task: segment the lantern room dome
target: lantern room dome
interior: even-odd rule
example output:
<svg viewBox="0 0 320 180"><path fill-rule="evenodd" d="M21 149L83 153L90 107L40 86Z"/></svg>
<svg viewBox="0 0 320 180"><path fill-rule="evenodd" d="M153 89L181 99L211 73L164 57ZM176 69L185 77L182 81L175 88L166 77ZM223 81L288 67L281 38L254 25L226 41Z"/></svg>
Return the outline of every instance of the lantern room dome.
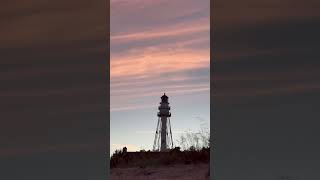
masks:
<svg viewBox="0 0 320 180"><path fill-rule="evenodd" d="M168 96L166 96L165 92L164 94L161 98L162 102L164 102L168 103Z"/></svg>

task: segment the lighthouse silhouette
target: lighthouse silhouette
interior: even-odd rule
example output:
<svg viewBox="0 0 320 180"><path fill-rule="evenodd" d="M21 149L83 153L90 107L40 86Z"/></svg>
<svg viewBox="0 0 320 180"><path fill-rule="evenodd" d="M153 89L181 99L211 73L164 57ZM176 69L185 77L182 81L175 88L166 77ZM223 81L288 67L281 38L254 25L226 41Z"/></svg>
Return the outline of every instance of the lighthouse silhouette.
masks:
<svg viewBox="0 0 320 180"><path fill-rule="evenodd" d="M157 129L156 130L153 148L153 151L159 151L164 152L170 150L173 146L172 133L171 129L170 116L171 118L170 108L168 100L169 99L168 96L167 97L165 93L164 94L161 98L160 106L158 108L159 111L157 115L158 117Z"/></svg>

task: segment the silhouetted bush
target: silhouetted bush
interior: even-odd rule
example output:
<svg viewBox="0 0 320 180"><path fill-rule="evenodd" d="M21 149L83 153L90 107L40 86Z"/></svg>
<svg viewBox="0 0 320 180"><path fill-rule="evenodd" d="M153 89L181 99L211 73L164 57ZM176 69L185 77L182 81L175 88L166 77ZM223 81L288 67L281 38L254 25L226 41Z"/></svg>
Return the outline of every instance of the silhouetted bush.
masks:
<svg viewBox="0 0 320 180"><path fill-rule="evenodd" d="M179 146L174 148L168 152L152 154L156 152L152 152L148 151L136 152L133 157L128 157L128 153L125 153L120 150L115 151L111 158L110 163L110 168L121 167L138 167L143 168L153 166L169 165L176 164L180 164L203 163L208 163L210 159L210 148L203 147L200 151L191 146L188 150L181 151Z"/></svg>
<svg viewBox="0 0 320 180"><path fill-rule="evenodd" d="M190 148L192 148L191 150L200 150L204 147L209 147L211 142L210 137L210 130L207 128L203 127L197 132L195 132L187 131L179 137L176 141L179 146L184 150L190 150Z"/></svg>

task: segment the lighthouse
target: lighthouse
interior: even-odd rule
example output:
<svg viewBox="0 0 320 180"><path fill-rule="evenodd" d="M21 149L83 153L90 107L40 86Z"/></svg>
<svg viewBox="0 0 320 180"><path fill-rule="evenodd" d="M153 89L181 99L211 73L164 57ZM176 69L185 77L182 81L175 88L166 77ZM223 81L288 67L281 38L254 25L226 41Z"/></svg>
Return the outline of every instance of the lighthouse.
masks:
<svg viewBox="0 0 320 180"><path fill-rule="evenodd" d="M172 133L171 129L170 116L171 118L170 108L168 100L169 99L167 95L164 92L164 94L161 98L161 100L160 104L158 108L159 111L157 115L158 117L157 129L156 130L153 148L153 151L159 151L164 152L170 150L173 146Z"/></svg>

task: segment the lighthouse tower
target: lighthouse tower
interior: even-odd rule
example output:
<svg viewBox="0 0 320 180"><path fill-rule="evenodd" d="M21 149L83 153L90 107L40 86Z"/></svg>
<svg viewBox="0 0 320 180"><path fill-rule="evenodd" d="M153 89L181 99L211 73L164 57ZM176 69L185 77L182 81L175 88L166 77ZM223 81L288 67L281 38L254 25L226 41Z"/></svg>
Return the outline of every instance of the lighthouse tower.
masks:
<svg viewBox="0 0 320 180"><path fill-rule="evenodd" d="M173 147L172 133L171 129L170 118L171 117L170 108L168 100L168 95L167 97L165 93L164 94L161 98L160 106L158 107L159 111L157 115L158 115L158 120L157 127L155 135L154 143L153 147L153 151L161 151L163 152L168 150Z"/></svg>

